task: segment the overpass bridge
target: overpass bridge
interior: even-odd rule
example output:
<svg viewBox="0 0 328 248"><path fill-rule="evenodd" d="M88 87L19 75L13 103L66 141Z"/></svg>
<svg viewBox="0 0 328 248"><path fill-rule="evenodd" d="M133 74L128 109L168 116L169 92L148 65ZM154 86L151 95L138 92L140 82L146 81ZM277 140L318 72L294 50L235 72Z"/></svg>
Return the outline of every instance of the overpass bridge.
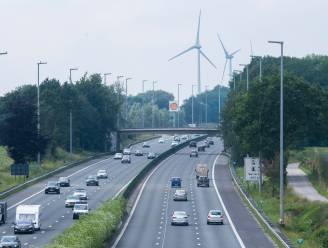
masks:
<svg viewBox="0 0 328 248"><path fill-rule="evenodd" d="M120 134L171 134L169 135L178 134L207 134L211 136L219 133L219 129L215 128L145 128L139 129L141 128L137 128L135 129L121 129L117 132Z"/></svg>

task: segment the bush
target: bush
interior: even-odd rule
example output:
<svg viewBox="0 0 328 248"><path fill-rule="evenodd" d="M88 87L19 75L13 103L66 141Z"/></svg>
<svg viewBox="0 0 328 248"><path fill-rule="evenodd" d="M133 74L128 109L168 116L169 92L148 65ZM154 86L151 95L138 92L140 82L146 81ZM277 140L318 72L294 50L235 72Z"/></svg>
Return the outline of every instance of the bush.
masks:
<svg viewBox="0 0 328 248"><path fill-rule="evenodd" d="M104 246L104 242L110 238L112 234L116 229L122 218L125 207L125 200L121 198L114 200L109 200L103 204L100 208L94 211L88 215L81 218L73 225L69 228L64 231L64 233L57 237L51 245L46 247L48 248L99 248Z"/></svg>

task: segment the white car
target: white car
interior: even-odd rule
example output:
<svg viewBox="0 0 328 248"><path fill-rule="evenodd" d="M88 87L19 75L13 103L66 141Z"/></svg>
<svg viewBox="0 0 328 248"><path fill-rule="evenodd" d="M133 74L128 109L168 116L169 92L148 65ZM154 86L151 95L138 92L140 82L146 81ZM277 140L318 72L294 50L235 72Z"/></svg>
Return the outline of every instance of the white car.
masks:
<svg viewBox="0 0 328 248"><path fill-rule="evenodd" d="M207 217L207 224L221 224L222 226L223 222L223 215L221 211L222 210L210 210Z"/></svg>
<svg viewBox="0 0 328 248"><path fill-rule="evenodd" d="M150 146L147 142L143 142L143 143L142 147L145 148L149 148Z"/></svg>
<svg viewBox="0 0 328 248"><path fill-rule="evenodd" d="M164 143L164 139L163 138L159 138L158 143L163 144Z"/></svg>
<svg viewBox="0 0 328 248"><path fill-rule="evenodd" d="M121 153L115 153L114 158L116 160L121 160L123 156L123 154Z"/></svg>
<svg viewBox="0 0 328 248"><path fill-rule="evenodd" d="M80 200L86 200L88 199L87 195L87 191L86 190L82 188L78 188L77 190L76 188L73 194L73 196L78 196Z"/></svg>
<svg viewBox="0 0 328 248"><path fill-rule="evenodd" d="M171 225L189 225L188 218L188 214L184 211L174 211L172 217L171 221Z"/></svg>
<svg viewBox="0 0 328 248"><path fill-rule="evenodd" d="M65 207L75 207L73 206L77 203L80 203L81 201L79 197L79 196L70 195L68 196L67 197L65 201Z"/></svg>
<svg viewBox="0 0 328 248"><path fill-rule="evenodd" d="M121 163L131 163L131 160L130 155L124 155L121 160Z"/></svg>
<svg viewBox="0 0 328 248"><path fill-rule="evenodd" d="M176 189L175 193L174 194L173 200L176 201L187 201L187 193L185 189Z"/></svg>
<svg viewBox="0 0 328 248"><path fill-rule="evenodd" d="M98 170L97 174L97 178L100 179L107 179L108 177L107 171L103 169L99 170Z"/></svg>
<svg viewBox="0 0 328 248"><path fill-rule="evenodd" d="M123 151L123 155L131 155L131 149L127 148L126 147Z"/></svg>
<svg viewBox="0 0 328 248"><path fill-rule="evenodd" d="M89 208L87 203L78 203L80 204L75 204L73 210L73 219L79 219L80 215L90 214L89 213Z"/></svg>
<svg viewBox="0 0 328 248"><path fill-rule="evenodd" d="M178 145L180 143L177 141L172 141L171 146L172 147L174 147Z"/></svg>

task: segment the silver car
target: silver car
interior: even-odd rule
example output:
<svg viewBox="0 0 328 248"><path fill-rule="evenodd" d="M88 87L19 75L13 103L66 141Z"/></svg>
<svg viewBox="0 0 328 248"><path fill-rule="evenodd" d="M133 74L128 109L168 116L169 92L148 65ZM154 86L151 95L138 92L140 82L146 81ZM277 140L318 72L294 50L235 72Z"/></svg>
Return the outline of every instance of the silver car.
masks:
<svg viewBox="0 0 328 248"><path fill-rule="evenodd" d="M121 153L115 153L114 158L116 160L121 160L123 156L123 154Z"/></svg>
<svg viewBox="0 0 328 248"><path fill-rule="evenodd" d="M121 163L131 163L131 160L130 155L123 155L122 160L121 158Z"/></svg>
<svg viewBox="0 0 328 248"><path fill-rule="evenodd" d="M172 217L171 221L171 225L184 225L188 226L189 224L188 218L188 214L184 211L174 211Z"/></svg>
<svg viewBox="0 0 328 248"><path fill-rule="evenodd" d="M67 196L67 197L65 201L65 207L74 207L75 203L80 203L81 201L79 196L75 195L76 196L72 195L71 195Z"/></svg>
<svg viewBox="0 0 328 248"><path fill-rule="evenodd" d="M85 189L81 188L77 188L77 190L76 188L73 194L73 196L78 196L80 200L86 200L88 199L87 195L87 191Z"/></svg>
<svg viewBox="0 0 328 248"><path fill-rule="evenodd" d="M176 201L187 201L187 193L185 189L177 189L174 194L173 200Z"/></svg>
<svg viewBox="0 0 328 248"><path fill-rule="evenodd" d="M97 174L97 178L100 179L107 179L108 178L108 174L106 170L104 169L100 169L102 170L98 170Z"/></svg>
<svg viewBox="0 0 328 248"><path fill-rule="evenodd" d="M221 211L222 210L210 210L207 217L207 224L221 224L222 226L223 222L223 215Z"/></svg>

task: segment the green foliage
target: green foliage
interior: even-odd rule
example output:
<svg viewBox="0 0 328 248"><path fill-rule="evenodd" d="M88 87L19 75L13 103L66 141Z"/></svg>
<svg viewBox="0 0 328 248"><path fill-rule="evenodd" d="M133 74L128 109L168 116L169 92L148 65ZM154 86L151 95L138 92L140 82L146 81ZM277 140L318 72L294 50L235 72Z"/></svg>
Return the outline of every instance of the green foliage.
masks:
<svg viewBox="0 0 328 248"><path fill-rule="evenodd" d="M204 92L194 97L193 102L194 100L194 123L205 123L206 117L206 94L207 96L207 117L208 123L219 123L219 86L216 86L215 88L207 92L208 93ZM192 123L192 96L191 98L186 99L181 107L185 114L184 124ZM221 111L222 111L228 94L230 89L221 85Z"/></svg>
<svg viewBox="0 0 328 248"><path fill-rule="evenodd" d="M64 233L59 236L54 240L52 244L48 245L47 248L91 248L89 247L97 248L104 247L104 244L116 229L122 218L125 207L125 200L120 198L115 200L110 200L106 202L98 209L90 213L89 215L83 216L74 224L69 228L64 231Z"/></svg>

